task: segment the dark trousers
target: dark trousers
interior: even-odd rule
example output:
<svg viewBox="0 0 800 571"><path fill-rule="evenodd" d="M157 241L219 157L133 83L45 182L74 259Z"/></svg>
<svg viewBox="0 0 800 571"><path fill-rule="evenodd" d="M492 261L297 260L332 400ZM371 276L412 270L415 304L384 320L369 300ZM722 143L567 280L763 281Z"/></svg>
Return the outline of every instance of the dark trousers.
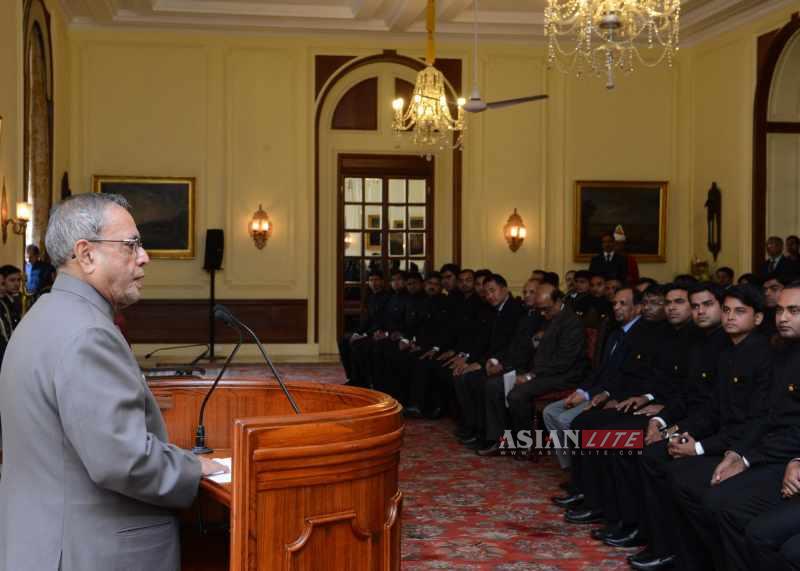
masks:
<svg viewBox="0 0 800 571"><path fill-rule="evenodd" d="M638 527L642 508L643 485L639 466L643 453L643 449L640 454L635 451L631 454L627 452L611 455L609 459L610 469L610 477L613 483L612 490L612 497L605 498L604 510L609 518L613 517L627 527ZM642 430L642 437L646 433L649 417L618 412L612 427L625 430Z"/></svg>
<svg viewBox="0 0 800 571"><path fill-rule="evenodd" d="M748 552L752 554L753 569L766 569L777 571L786 571L800 569L800 497L794 497L780 501L778 505L750 521L746 529L746 537L748 545Z"/></svg>
<svg viewBox="0 0 800 571"><path fill-rule="evenodd" d="M391 395L397 398L397 390L395 386L396 378L390 374L388 364L390 357L397 349L397 341L393 341L389 338L385 338L377 341L372 341L372 349L369 357L371 361L370 365L372 385L374 389Z"/></svg>
<svg viewBox="0 0 800 571"><path fill-rule="evenodd" d="M601 451L584 451L572 457L571 479L573 488L581 491L585 498L584 502L587 509L602 510L607 520L612 523L620 521L620 514L615 502L613 473L611 461L613 457L618 451L610 450L605 453ZM622 428L620 414L614 409L605 410L595 408L582 413L573 420L571 428L575 430L608 429Z"/></svg>
<svg viewBox="0 0 800 571"><path fill-rule="evenodd" d="M720 536L714 515L705 502L712 488L710 483L714 470L722 459L720 456L709 456L705 455L681 459L669 465L669 476L674 499L678 502L680 522L675 531L680 535L677 546L678 568L684 571L708 571L715 568L719 571L724 571L724 556L720 548Z"/></svg>
<svg viewBox="0 0 800 571"><path fill-rule="evenodd" d="M503 434L505 429L509 428L515 431L524 430L531 430L533 424L534 404L537 398L550 392L568 389L572 385L563 377L541 377L515 386L508 395L508 407L506 407L506 399L504 389L503 375L498 375L488 379L485 385L486 440L491 441L497 441Z"/></svg>
<svg viewBox="0 0 800 571"><path fill-rule="evenodd" d="M639 529L648 540L648 547L655 557L662 558L675 553L679 537L677 529L681 522L679 510L672 493L669 471L673 463L680 463L682 459L673 460L666 450L668 441L663 440L646 447L638 465L641 473L641 509L639 513Z"/></svg>
<svg viewBox="0 0 800 571"><path fill-rule="evenodd" d="M453 379L453 385L461 412L459 427L463 432L470 432L482 438L485 433L485 407L484 400L485 390L484 386L487 381L484 369L467 373Z"/></svg>
<svg viewBox="0 0 800 571"><path fill-rule="evenodd" d="M749 550L745 533L748 526L758 516L785 505L795 508L778 514L781 521L776 523L793 525L794 532L800 532L800 524L797 519L800 514L800 503L782 499L780 492L785 468L783 464L768 464L753 467L711 489L706 496L705 505L713 512L721 539L721 549L724 554L724 569L734 571L747 571L753 569L776 569L772 567L763 567L756 564L753 552ZM793 535L791 528L781 534L781 539L785 539ZM759 532L759 539L765 539ZM774 520L769 524L776 524Z"/></svg>
<svg viewBox="0 0 800 571"><path fill-rule="evenodd" d="M352 333L347 333L340 339L338 344L341 362L345 371L347 380L352 380L352 354L350 340Z"/></svg>
<svg viewBox="0 0 800 571"><path fill-rule="evenodd" d="M356 386L365 387L371 387L372 382L371 359L372 339L368 337L357 340L350 344L350 368L351 370L350 383Z"/></svg>

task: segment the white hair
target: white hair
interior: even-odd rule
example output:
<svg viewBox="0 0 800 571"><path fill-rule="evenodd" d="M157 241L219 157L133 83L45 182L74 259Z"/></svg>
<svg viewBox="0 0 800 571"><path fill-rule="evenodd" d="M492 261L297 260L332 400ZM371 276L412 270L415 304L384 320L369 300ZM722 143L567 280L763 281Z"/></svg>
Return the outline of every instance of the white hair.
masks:
<svg viewBox="0 0 800 571"><path fill-rule="evenodd" d="M110 206L115 205L130 211L130 205L126 199L120 195L91 192L74 196L65 200L52 208L45 238L46 249L53 264L58 268L64 266L72 257L74 247L78 240L95 240L100 238L104 224L106 211Z"/></svg>

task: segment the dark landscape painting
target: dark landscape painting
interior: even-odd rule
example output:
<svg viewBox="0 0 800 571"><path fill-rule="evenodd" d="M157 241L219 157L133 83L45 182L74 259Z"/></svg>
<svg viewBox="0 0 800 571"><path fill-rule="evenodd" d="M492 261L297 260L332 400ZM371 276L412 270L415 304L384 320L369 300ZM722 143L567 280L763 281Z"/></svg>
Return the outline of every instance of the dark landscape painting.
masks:
<svg viewBox="0 0 800 571"><path fill-rule="evenodd" d="M625 250L644 262L666 262L665 241L667 182L633 182L581 181L576 183L576 228L578 234L575 239L576 250L575 257L576 261L588 261L592 255L600 252L600 236L605 232L613 233L617 225L622 225L626 237Z"/></svg>
<svg viewBox="0 0 800 571"><path fill-rule="evenodd" d="M159 178L94 176L94 190L98 192L119 194L125 197L131 205L133 215L141 234L143 243L149 255L155 258L185 259L194 257L194 178Z"/></svg>

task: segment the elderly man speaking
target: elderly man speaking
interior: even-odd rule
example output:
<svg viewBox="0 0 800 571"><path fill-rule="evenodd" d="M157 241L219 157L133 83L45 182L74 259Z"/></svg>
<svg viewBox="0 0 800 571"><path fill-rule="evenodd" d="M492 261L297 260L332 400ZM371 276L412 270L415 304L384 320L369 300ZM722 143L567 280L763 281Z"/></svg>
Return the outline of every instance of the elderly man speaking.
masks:
<svg viewBox="0 0 800 571"><path fill-rule="evenodd" d="M0 413L3 429L4 466L0 488L0 571L176 571L180 565L179 530L173 509L188 506L196 495L201 474L215 472L219 466L168 443L164 420L127 343L113 321L114 312L139 301L145 265L149 262L127 202L120 196L90 193L68 199L53 209L46 235L46 248L59 272L51 293L42 297L20 323L7 348L0 376Z"/></svg>

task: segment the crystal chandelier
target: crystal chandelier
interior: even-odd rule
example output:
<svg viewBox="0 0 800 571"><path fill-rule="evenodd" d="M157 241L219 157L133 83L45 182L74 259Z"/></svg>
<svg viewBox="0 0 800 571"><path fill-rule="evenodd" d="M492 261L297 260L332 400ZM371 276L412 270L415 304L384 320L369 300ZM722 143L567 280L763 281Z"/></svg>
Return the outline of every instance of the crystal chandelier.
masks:
<svg viewBox="0 0 800 571"><path fill-rule="evenodd" d="M545 33L548 39L548 65L555 65L563 71L575 70L579 78L587 69L595 75L606 74L608 90L614 88L614 69L631 72L636 60L648 67L654 67L665 60L670 67L678 49L679 31L680 0L549 0L545 12ZM562 48L563 37L570 38L570 44L574 43L574 47Z"/></svg>
<svg viewBox="0 0 800 571"><path fill-rule="evenodd" d="M435 29L435 0L428 0L426 22L428 37L426 67L417 74L411 101L404 112L405 101L401 98L393 100L394 117L392 127L397 134L411 129L413 143L431 150L460 149L463 143L463 133L466 127L463 107L466 102L464 98L457 98L457 118L452 117L446 93L447 87L446 81L442 73L434 67L435 55L434 33ZM454 142L452 136L453 132L458 133Z"/></svg>

